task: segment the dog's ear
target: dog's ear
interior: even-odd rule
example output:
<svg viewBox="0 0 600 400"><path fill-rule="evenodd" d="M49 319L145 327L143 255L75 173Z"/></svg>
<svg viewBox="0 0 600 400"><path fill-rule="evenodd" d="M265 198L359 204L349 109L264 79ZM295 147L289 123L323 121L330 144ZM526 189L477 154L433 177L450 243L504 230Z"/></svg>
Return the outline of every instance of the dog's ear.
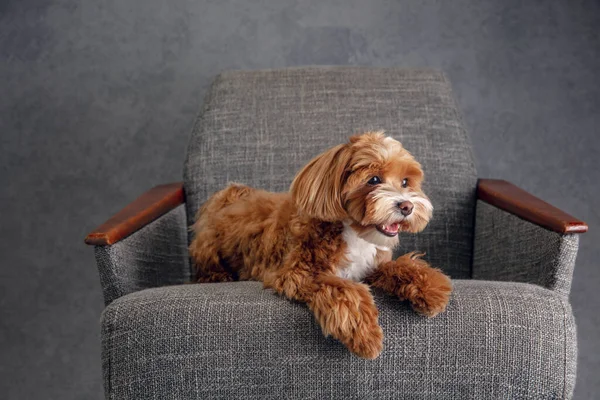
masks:
<svg viewBox="0 0 600 400"><path fill-rule="evenodd" d="M304 213L312 217L325 221L340 221L346 218L347 214L342 203L342 190L346 177L351 158L351 150L349 145L343 143L319 155L309 162L295 177L290 190L296 206Z"/></svg>
<svg viewBox="0 0 600 400"><path fill-rule="evenodd" d="M348 217L342 201L342 188L346 179L352 153L348 144L341 144L313 158L295 177L290 190L294 201L300 210L311 217L326 221L340 221Z"/></svg>

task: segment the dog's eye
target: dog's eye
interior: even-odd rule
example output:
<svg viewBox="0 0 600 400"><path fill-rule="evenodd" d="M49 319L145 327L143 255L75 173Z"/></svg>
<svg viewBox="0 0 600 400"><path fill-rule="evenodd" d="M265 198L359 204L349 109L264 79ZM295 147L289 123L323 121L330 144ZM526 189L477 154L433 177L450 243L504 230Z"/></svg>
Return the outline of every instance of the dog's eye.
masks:
<svg viewBox="0 0 600 400"><path fill-rule="evenodd" d="M382 182L380 178L377 176L373 176L368 182L369 185L376 185L381 183Z"/></svg>
<svg viewBox="0 0 600 400"><path fill-rule="evenodd" d="M405 188L408 186L408 179L406 178L404 178L402 182L402 187Z"/></svg>

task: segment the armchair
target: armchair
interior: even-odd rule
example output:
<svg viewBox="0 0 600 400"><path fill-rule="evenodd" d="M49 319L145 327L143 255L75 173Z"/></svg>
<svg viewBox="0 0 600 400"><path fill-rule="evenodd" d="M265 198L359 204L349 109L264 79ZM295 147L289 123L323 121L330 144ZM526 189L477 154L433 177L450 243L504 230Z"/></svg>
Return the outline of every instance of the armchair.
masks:
<svg viewBox="0 0 600 400"><path fill-rule="evenodd" d="M182 181L152 188L86 237L86 243L94 245L106 306L102 316L102 357L106 398L407 398L458 399L529 398L571 398L574 388L577 350L574 318L568 300L579 235L587 230L587 225L507 182L476 178L470 147L446 78L437 71L348 67L323 67L221 73L210 89L192 135ZM319 151L340 142L356 130L382 127L398 139L422 162L426 175L426 187L436 210L430 226L421 234L401 237L402 249L425 250L428 261L454 277L454 292L446 312L431 320L414 313L408 305L380 292L374 292L385 336L383 353L374 361L358 359L333 339L324 338L306 308L279 297L256 282L241 282L186 285L193 277L188 256L188 228L201 202L228 181L239 181L270 190L286 190L295 171Z"/></svg>

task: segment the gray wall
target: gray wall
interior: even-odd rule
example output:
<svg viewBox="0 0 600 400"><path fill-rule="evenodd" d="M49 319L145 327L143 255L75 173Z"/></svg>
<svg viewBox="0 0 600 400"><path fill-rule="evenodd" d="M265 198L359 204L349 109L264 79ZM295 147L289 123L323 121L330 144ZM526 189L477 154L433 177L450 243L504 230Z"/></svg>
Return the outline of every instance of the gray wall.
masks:
<svg viewBox="0 0 600 400"><path fill-rule="evenodd" d="M432 66L444 69L451 78L474 144L480 176L507 178L535 194L589 222L591 231L582 237L572 296L578 327L580 357L576 398L589 399L600 391L596 378L600 373L600 267L598 200L600 196L598 160L600 111L600 4L596 1L400 1L378 0L363 1L125 0L5 0L0 3L0 257L0 398L102 398L99 344L99 317L103 304L92 252L82 241L87 232L146 189L158 183L179 180L188 133L210 79L222 69L274 67L308 64L355 64L389 66Z"/></svg>

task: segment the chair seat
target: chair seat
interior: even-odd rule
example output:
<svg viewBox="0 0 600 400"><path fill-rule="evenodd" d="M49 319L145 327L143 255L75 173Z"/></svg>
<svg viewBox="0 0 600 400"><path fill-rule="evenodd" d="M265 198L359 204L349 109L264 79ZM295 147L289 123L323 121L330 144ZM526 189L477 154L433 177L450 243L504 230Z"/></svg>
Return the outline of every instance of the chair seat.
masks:
<svg viewBox="0 0 600 400"><path fill-rule="evenodd" d="M324 337L305 305L291 302L262 287L259 282L241 282L174 286L144 290L121 297L106 308L102 321L102 337L105 383L109 398L342 398L527 398L534 394L539 398L561 398L565 390L565 382L572 381L575 367L567 360L574 360L575 326L567 299L548 290L530 284L458 280L447 311L432 319L415 314L407 303L379 292L374 293L380 312L380 322L385 333L384 350L377 360L363 360L351 354L335 340Z"/></svg>

